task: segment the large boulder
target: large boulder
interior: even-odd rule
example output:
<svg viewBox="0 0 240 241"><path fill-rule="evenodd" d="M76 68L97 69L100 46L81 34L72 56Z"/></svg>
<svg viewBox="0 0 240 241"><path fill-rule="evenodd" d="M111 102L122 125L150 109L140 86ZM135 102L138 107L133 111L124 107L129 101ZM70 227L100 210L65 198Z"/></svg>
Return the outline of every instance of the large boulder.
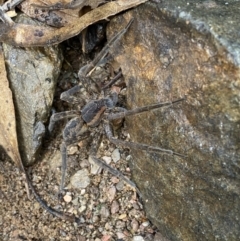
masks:
<svg viewBox="0 0 240 241"><path fill-rule="evenodd" d="M228 1L228 5L212 1L205 1L199 4L194 1L179 1L171 0L158 3L147 3L112 20L109 30L109 37L118 31L133 17L134 21L129 30L118 45L113 51L115 58L121 66L127 85L127 104L130 109L154 103L174 100L186 96L186 100L170 107L144 113L126 118L126 125L132 141L173 150L187 156L183 158L176 156L163 155L139 150L132 150L133 159L131 163L134 180L141 192L145 208L149 218L166 238L173 241L188 240L239 240L240 234L240 96L240 66L239 13L240 3L235 1Z"/></svg>

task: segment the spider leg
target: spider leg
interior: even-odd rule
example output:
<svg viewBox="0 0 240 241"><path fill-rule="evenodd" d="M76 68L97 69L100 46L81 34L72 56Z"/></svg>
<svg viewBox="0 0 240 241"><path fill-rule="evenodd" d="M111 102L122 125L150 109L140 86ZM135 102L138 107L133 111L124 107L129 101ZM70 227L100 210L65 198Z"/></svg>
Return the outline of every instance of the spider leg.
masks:
<svg viewBox="0 0 240 241"><path fill-rule="evenodd" d="M133 182L126 177L119 171L113 168L100 159L96 158L95 156L91 156L91 158L96 164L109 172L113 175L120 178L120 179L124 180L124 181L135 189L139 195L140 197L141 195L141 194L139 190Z"/></svg>
<svg viewBox="0 0 240 241"><path fill-rule="evenodd" d="M167 154L170 155L174 155L185 158L184 157L186 156L179 153L175 152L174 151L158 147L151 146L144 144L132 142L125 141L118 139L113 136L111 127L109 123L107 121L104 125L104 128L107 136L110 141L116 145L119 145L127 147L134 149L138 149L150 152L161 153Z"/></svg>
<svg viewBox="0 0 240 241"><path fill-rule="evenodd" d="M133 115L159 108L171 106L174 104L182 101L186 99L185 98L181 98L171 102L166 102L158 103L146 106L140 107L138 107L132 110L127 110L123 108L119 109L119 108L115 110L120 111L119 113L110 113L107 115L107 119L110 121L111 120L123 118L127 116Z"/></svg>
<svg viewBox="0 0 240 241"><path fill-rule="evenodd" d="M61 145L62 165L62 175L59 189L59 193L61 194L63 190L64 186L66 173L67 165L67 146L68 146L77 142L78 141L85 139L89 135L88 128L85 124L84 126L84 122L80 117L76 117L72 119L66 124L66 125L63 131L63 141Z"/></svg>
<svg viewBox="0 0 240 241"><path fill-rule="evenodd" d="M108 53L110 48L113 48L116 42L125 34L132 23L133 21L133 19L131 19L127 25L111 39L110 40L104 47L99 54L95 57L93 61L87 65L81 68L78 73L79 79L85 78L91 70L97 66L101 63Z"/></svg>
<svg viewBox="0 0 240 241"><path fill-rule="evenodd" d="M80 91L83 86L79 85L77 85L68 90L63 92L60 97L60 99L67 102L71 104L78 104L82 105L86 103L85 102L84 99L74 96L74 94L79 93L77 92L81 92Z"/></svg>
<svg viewBox="0 0 240 241"><path fill-rule="evenodd" d="M96 157L97 152L101 141L102 139L102 134L99 133L99 135L95 135L98 137L94 138L94 139L90 149L89 162L92 163L96 164L97 166L106 170L112 174L113 175L120 178L120 179L124 180L124 181L135 189L141 198L141 194L139 190L133 182L126 177L119 171L113 168L102 160ZM102 130L99 131L102 133Z"/></svg>
<svg viewBox="0 0 240 241"><path fill-rule="evenodd" d="M77 111L65 111L63 112L55 113L51 116L48 128L49 133L51 133L54 127L55 123L56 122L62 119L70 118L74 117L79 116L79 112Z"/></svg>

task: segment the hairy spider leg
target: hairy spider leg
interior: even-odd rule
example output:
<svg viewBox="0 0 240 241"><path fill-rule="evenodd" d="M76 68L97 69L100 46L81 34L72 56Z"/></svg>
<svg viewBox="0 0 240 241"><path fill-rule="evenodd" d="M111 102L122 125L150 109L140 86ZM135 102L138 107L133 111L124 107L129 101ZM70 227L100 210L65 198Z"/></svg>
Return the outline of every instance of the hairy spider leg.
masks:
<svg viewBox="0 0 240 241"><path fill-rule="evenodd" d="M79 219L73 215L69 215L65 213L58 210L56 210L47 205L47 204L44 200L43 201L35 190L34 186L33 186L29 177L27 173L24 171L27 182L32 191L33 194L35 198L42 207L48 212L55 216L68 221L80 223L80 219Z"/></svg>
<svg viewBox="0 0 240 241"><path fill-rule="evenodd" d="M133 21L133 17L125 27L112 38L111 39L103 48L99 53L94 59L92 62L84 66L79 70L78 75L79 78L85 86L88 84L88 75L96 66L101 65L103 61L106 62L107 60L106 56L108 53L110 48L113 48L116 43L127 31L131 25ZM79 83L79 84L68 90L63 92L60 97L60 99L65 101L69 103L82 103L85 101L74 96L74 94L75 94L80 91L80 90L83 86ZM112 81L115 81L122 75L120 73L120 76L118 74L114 80ZM105 85L104 88L108 88Z"/></svg>
<svg viewBox="0 0 240 241"><path fill-rule="evenodd" d="M87 65L86 65L79 70L78 75L79 79L86 77L90 71L101 63L101 62L106 56L111 48L113 48L116 43L127 31L131 25L134 19L132 18L124 28L109 40L109 41L103 48L100 52L94 59L92 62Z"/></svg>
<svg viewBox="0 0 240 241"><path fill-rule="evenodd" d="M93 143L92 143L90 148L89 155L90 162L93 161L100 167L107 171L113 175L120 178L120 179L124 181L128 184L134 188L141 198L141 194L139 190L133 182L122 174L121 172L113 168L102 160L96 157L100 144L103 134L101 126L101 134L94 138Z"/></svg>
<svg viewBox="0 0 240 241"><path fill-rule="evenodd" d="M63 141L61 145L62 164L62 168L61 169L62 175L59 190L59 194L61 194L63 190L64 186L66 173L67 167L67 146L68 146L86 138L89 136L89 133L87 125L84 122L81 117L78 116L70 120L66 125L63 131Z"/></svg>
<svg viewBox="0 0 240 241"><path fill-rule="evenodd" d="M107 119L110 121L116 119L124 118L124 117L141 113L149 111L154 109L158 109L159 108L172 106L174 104L185 100L185 98L181 98L171 102L165 102L153 104L141 107L137 107L137 108L131 110L127 110L123 108L115 108L116 111L119 111L119 113L110 113L107 115Z"/></svg>
<svg viewBox="0 0 240 241"><path fill-rule="evenodd" d="M175 155L181 157L186 157L183 155L178 153L171 150L165 149L158 147L151 146L144 144L132 142L126 141L121 140L114 137L112 131L110 123L107 120L104 125L105 132L108 138L113 144L122 146L127 147L131 149L138 149L150 152L161 153L167 154L170 155Z"/></svg>
<svg viewBox="0 0 240 241"><path fill-rule="evenodd" d="M139 190L135 184L134 182L133 182L125 176L119 171L113 168L109 165L100 159L95 156L91 156L92 160L98 165L109 172L113 175L120 178L121 179L134 188L141 198L141 194Z"/></svg>
<svg viewBox="0 0 240 241"><path fill-rule="evenodd" d="M132 110L126 110L123 108L116 108L112 110L115 111L119 111L119 113L111 113L110 109L110 113L106 113L106 120L104 126L105 131L108 138L113 144L124 146L135 149L139 149L151 152L157 152L164 153L170 155L175 155L181 157L185 157L185 155L166 149L158 147L150 146L149 145L132 142L128 142L117 139L113 136L111 128L109 121L126 117L127 116L133 115L159 108L171 106L176 103L178 103L184 100L185 100L185 98L181 98L171 102L168 102L158 103L146 106L136 108Z"/></svg>
<svg viewBox="0 0 240 241"><path fill-rule="evenodd" d="M49 133L51 133L53 131L55 123L58 121L63 119L76 117L80 115L81 114L77 111L73 110L74 111L66 111L52 114L52 116L51 116L48 128Z"/></svg>

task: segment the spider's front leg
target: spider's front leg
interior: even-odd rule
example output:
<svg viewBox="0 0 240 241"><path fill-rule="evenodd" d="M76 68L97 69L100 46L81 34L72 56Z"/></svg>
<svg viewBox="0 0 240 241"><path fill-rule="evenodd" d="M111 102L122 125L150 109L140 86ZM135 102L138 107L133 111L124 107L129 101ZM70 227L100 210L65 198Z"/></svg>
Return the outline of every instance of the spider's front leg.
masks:
<svg viewBox="0 0 240 241"><path fill-rule="evenodd" d="M184 157L186 156L176 152L174 152L174 151L162 148L139 143L123 141L119 139L117 139L113 136L111 128L109 121L110 121L128 116L137 114L155 109L161 108L164 107L171 106L176 103L177 103L182 101L186 99L184 98L170 102L158 103L146 106L136 108L132 110L127 110L123 109L123 108L119 109L119 113L111 113L107 114L106 120L104 126L106 134L109 140L113 143L117 145L119 145L131 148L136 149L144 150L149 152L164 153L162 154L175 155L180 157Z"/></svg>

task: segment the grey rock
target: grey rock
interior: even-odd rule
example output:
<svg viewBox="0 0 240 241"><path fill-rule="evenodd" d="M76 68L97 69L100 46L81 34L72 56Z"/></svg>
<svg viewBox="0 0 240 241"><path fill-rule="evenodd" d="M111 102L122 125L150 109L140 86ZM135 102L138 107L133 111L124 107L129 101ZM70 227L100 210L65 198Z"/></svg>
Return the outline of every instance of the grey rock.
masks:
<svg viewBox="0 0 240 241"><path fill-rule="evenodd" d="M120 154L119 149L114 149L114 150L111 155L112 159L115 163L120 160Z"/></svg>
<svg viewBox="0 0 240 241"><path fill-rule="evenodd" d="M134 236L133 239L133 241L144 241L144 238L141 236Z"/></svg>
<svg viewBox="0 0 240 241"><path fill-rule="evenodd" d="M90 183L89 173L87 169L83 169L78 171L70 178L70 182L73 187L78 189L82 189L87 187Z"/></svg>
<svg viewBox="0 0 240 241"><path fill-rule="evenodd" d="M177 1L169 0L156 4L152 3L144 4L120 17L114 18L110 25L109 33L114 34L133 17L134 22L117 47L112 51L121 67L127 86L127 104L129 108L177 99L187 95L187 100L169 107L144 113L126 118L126 125L132 141L160 147L173 150L187 156L183 158L155 153L149 153L139 150L132 150L131 170L133 171L133 180L140 190L147 215L165 237L171 241L188 240L238 240L240 236L240 188L239 184L240 174L240 66L239 10L240 2L234 1L216 1Z"/></svg>
<svg viewBox="0 0 240 241"><path fill-rule="evenodd" d="M110 213L109 209L104 203L101 207L100 211L101 219L105 219L109 217Z"/></svg>
<svg viewBox="0 0 240 241"><path fill-rule="evenodd" d="M57 46L36 48L21 48L15 47L5 44L3 44L5 59L10 87L13 93L17 124L18 141L22 158L25 165L33 164L38 154L45 131L44 123L46 122L49 115L52 104L56 83L57 79L59 75L62 62L62 56L61 52ZM27 23L31 23L39 24L26 16L22 15L17 17L16 22Z"/></svg>

